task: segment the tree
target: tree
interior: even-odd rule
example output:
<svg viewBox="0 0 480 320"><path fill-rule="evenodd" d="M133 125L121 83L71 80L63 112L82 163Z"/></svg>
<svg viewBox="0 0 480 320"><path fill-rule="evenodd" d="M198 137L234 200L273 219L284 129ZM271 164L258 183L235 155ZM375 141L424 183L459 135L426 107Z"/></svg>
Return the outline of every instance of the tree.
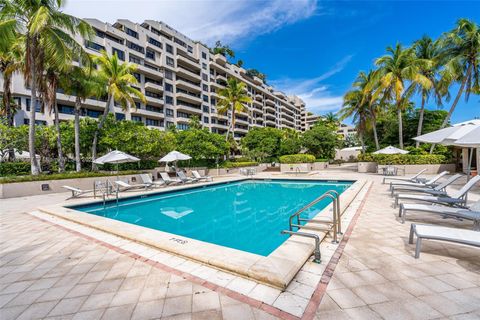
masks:
<svg viewBox="0 0 480 320"><path fill-rule="evenodd" d="M238 81L236 78L232 77L227 80L227 84L225 88L223 88L218 91L219 99L217 103L217 108L218 112L224 114L230 112L230 125L227 131L226 140L228 141L229 132L232 131L232 136L234 135L235 125L235 117L237 112L244 112L248 110L244 104L252 103L252 99L248 96L245 83Z"/></svg>
<svg viewBox="0 0 480 320"><path fill-rule="evenodd" d="M445 61L444 69L440 72L441 76L440 84L444 90L448 90L448 87L453 83L461 83L456 96L443 123L441 128L444 128L448 123L452 115L461 96L465 93L465 99L468 100L471 93L480 94L480 27L475 23L467 19L459 19L456 24L455 28L441 37L440 42L442 49L442 54ZM432 145L431 153L434 147Z"/></svg>
<svg viewBox="0 0 480 320"><path fill-rule="evenodd" d="M244 61L240 59L239 59L236 64L239 68L243 67L244 63Z"/></svg>
<svg viewBox="0 0 480 320"><path fill-rule="evenodd" d="M231 59L235 58L235 54L233 50L227 45L222 45L221 41L216 41L215 46L213 49L213 53L216 54L220 54L224 56L225 57L229 56Z"/></svg>
<svg viewBox="0 0 480 320"><path fill-rule="evenodd" d="M317 123L309 130L304 133L302 138L302 142L303 146L307 149L308 153L313 154L318 159L333 159L335 156L335 149L339 143L338 136L334 130L322 123Z"/></svg>
<svg viewBox="0 0 480 320"><path fill-rule="evenodd" d="M261 128L256 127L249 130L247 134L241 139L241 144L245 152L249 154L253 159L258 160L264 160L267 158L277 158L280 154L280 149L282 144L282 140L285 139L285 134L280 129L267 127ZM286 147L285 141L283 146Z"/></svg>
<svg viewBox="0 0 480 320"><path fill-rule="evenodd" d="M116 53L112 56L110 56L104 51L102 51L101 55L95 58L95 62L99 68L98 75L99 81L105 84L107 95L107 100L103 114L98 123L97 129L94 134L92 145L92 170L96 170L96 165L93 163L97 156L97 146L99 133L103 126L107 116L113 109L115 102L119 103L125 112L131 106L135 106L135 102L132 96L138 97L144 104L146 101L144 95L138 90L131 86L139 83L133 74L136 70L136 66L134 64L126 63L121 63Z"/></svg>
<svg viewBox="0 0 480 320"><path fill-rule="evenodd" d="M263 82L266 82L267 77L266 74L262 73L256 69L252 69L247 69L245 74L251 78L256 77L260 78Z"/></svg>
<svg viewBox="0 0 480 320"><path fill-rule="evenodd" d="M74 121L74 135L75 141L74 143L75 147L74 151L75 155L76 169L77 173L81 171L80 131L80 117L82 105L87 98L95 96L100 97L105 94L104 89L97 75L89 65L85 66L71 66L69 71L60 79L60 86L67 95L75 96Z"/></svg>
<svg viewBox="0 0 480 320"><path fill-rule="evenodd" d="M280 145L279 149L278 156L285 155L294 154L298 154L301 150L301 136L298 131L297 131L293 129L283 129L282 131L281 129L282 136L280 141Z"/></svg>
<svg viewBox="0 0 480 320"><path fill-rule="evenodd" d="M416 58L411 48L404 49L401 44L397 44L395 48L387 47L387 54L376 60L375 64L379 67L378 71L381 75L379 88L375 90L372 96L372 100L376 100L381 96L380 102L389 101L395 101L396 105L398 118L399 144L400 148L404 148L403 137L402 114L406 101L410 98L414 91L416 84L429 89L432 85L431 81L420 72L420 67L431 62ZM407 89L406 86L410 80L411 84Z"/></svg>
<svg viewBox="0 0 480 320"><path fill-rule="evenodd" d="M90 26L82 20L66 14L61 11L64 1L60 0L55 1L49 0L40 1L22 0L3 0L0 16L0 34L9 35L18 32L18 40L24 43L24 61L25 65L24 72L25 82L30 84L31 96L31 103L29 133L29 148L31 167L31 173L35 175L39 174L40 170L35 154L35 119L37 95L37 88L40 76L44 74L46 61L52 62L65 61L68 53L65 43L73 40L73 35L78 34L86 37L91 30Z"/></svg>
<svg viewBox="0 0 480 320"><path fill-rule="evenodd" d="M417 59L421 59L432 62L431 63L420 66L420 71L425 77L429 79L432 84L432 86L428 88L424 86L419 86L419 90L421 94L421 106L419 112L419 118L417 128L417 136L422 135L422 130L424 117L425 103L429 101L430 96L434 95L437 105L442 105L442 96L439 90L437 75L441 66L440 59L440 50L438 42L433 40L427 36L423 36L421 39L416 41L414 45L415 52ZM417 140L416 147L418 148L420 143Z"/></svg>
<svg viewBox="0 0 480 320"><path fill-rule="evenodd" d="M365 152L365 137L370 110L368 103L364 98L362 90L356 88L347 92L344 96L342 108L339 111L339 117L341 121L347 118L352 117L362 146L362 152Z"/></svg>
<svg viewBox="0 0 480 320"><path fill-rule="evenodd" d="M332 112L329 112L324 115L322 120L326 123L326 124L331 125L335 127L338 127L339 123L338 115Z"/></svg>

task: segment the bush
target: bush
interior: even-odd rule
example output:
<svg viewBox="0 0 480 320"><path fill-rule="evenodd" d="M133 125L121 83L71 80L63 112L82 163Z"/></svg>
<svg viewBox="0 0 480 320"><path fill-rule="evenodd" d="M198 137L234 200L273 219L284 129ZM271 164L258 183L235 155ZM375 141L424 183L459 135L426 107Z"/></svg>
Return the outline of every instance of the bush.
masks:
<svg viewBox="0 0 480 320"><path fill-rule="evenodd" d="M227 161L220 165L221 168L234 168L245 167L254 166L258 165L258 163L253 161L243 162L231 162Z"/></svg>
<svg viewBox="0 0 480 320"><path fill-rule="evenodd" d="M286 155L279 157L280 164L281 163L312 163L316 161L315 156L308 154L295 154L293 155Z"/></svg>
<svg viewBox="0 0 480 320"><path fill-rule="evenodd" d="M16 176L4 177L0 178L0 183L30 182L31 181L55 180L72 179L81 178L96 177L113 176L117 176L117 173L94 172L66 172L68 173L47 174L49 175L44 174L36 175ZM118 175L138 174L142 172L138 171L125 171Z"/></svg>
<svg viewBox="0 0 480 320"><path fill-rule="evenodd" d="M423 155L401 154L390 154L392 155L384 154L372 154L368 153L366 154L361 154L357 157L359 161L368 162L376 162L382 165L390 164L399 165L407 165L436 164L442 164L448 162L446 157L442 155L429 155L431 154Z"/></svg>
<svg viewBox="0 0 480 320"><path fill-rule="evenodd" d="M30 174L31 171L30 166L30 162L1 162L0 165L0 176L19 175L26 175Z"/></svg>

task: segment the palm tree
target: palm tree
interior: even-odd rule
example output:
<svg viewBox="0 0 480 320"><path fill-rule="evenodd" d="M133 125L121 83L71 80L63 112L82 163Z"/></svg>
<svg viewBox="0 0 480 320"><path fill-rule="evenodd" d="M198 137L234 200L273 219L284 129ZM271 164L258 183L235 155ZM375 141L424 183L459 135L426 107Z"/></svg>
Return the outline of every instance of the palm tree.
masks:
<svg viewBox="0 0 480 320"><path fill-rule="evenodd" d="M105 94L104 89L98 78L91 67L87 66L84 67L80 66L71 66L69 71L60 78L60 88L62 88L66 95L75 96L74 121L74 135L76 171L81 172L80 138L80 119L82 104L88 98L93 96L100 97Z"/></svg>
<svg viewBox="0 0 480 320"><path fill-rule="evenodd" d="M235 54L233 50L227 45L224 45L220 42L222 41L216 41L215 46L213 49L213 53L216 54L220 54L224 56L224 57L228 56L231 58L235 58Z"/></svg>
<svg viewBox="0 0 480 320"><path fill-rule="evenodd" d="M347 92L344 96L344 100L342 108L338 111L339 119L342 121L349 117L353 117L353 123L355 124L362 147L362 152L365 153L365 141L364 137L366 132L370 111L368 104L365 100L363 94L362 90L356 88Z"/></svg>
<svg viewBox="0 0 480 320"><path fill-rule="evenodd" d="M431 63L422 59L417 59L414 54L412 48L403 49L402 44L397 44L395 48L389 47L386 49L388 54L376 60L375 64L380 68L376 71L380 73L380 83L378 89L373 92L372 99L377 99L381 96L380 100L382 104L387 101L395 101L398 116L399 138L400 149L404 147L403 140L403 129L402 118L403 106L407 105L404 101L409 99L418 85L429 89L432 85L431 81L420 72L420 67ZM410 82L410 86L406 88L407 83Z"/></svg>
<svg viewBox="0 0 480 320"><path fill-rule="evenodd" d="M432 62L429 64L423 64L420 68L420 72L431 81L432 85L430 88L419 86L419 90L421 94L421 105L419 113L419 118L417 130L417 136L420 136L422 133L425 105L433 94L438 106L442 105L442 95L439 89L437 77L441 65L440 60L440 47L438 41L433 41L429 36L423 36L422 38L414 43L414 48L417 59L421 59ZM416 147L418 148L420 143L417 140Z"/></svg>
<svg viewBox="0 0 480 320"><path fill-rule="evenodd" d="M102 51L101 55L95 58L95 64L99 67L98 76L100 82L104 84L107 95L107 100L104 112L98 123L97 129L94 134L94 138L92 144L92 170L96 170L96 166L93 161L96 159L97 153L98 136L110 111L113 111L115 102L119 103L124 111L128 110L130 106L135 106L134 96L141 100L144 104L146 101L145 96L138 90L131 86L136 85L139 83L133 74L136 70L135 64L123 63L118 59L117 53L110 57L105 51Z"/></svg>
<svg viewBox="0 0 480 320"><path fill-rule="evenodd" d="M39 174L40 170L35 154L35 119L37 96L37 91L40 76L44 74L47 59L53 65L58 65L60 61L66 61L65 57L69 55L65 42L73 41L73 35L78 34L87 37L91 30L90 26L80 19L66 14L61 11L64 1L60 0L2 0L0 16L1 23L0 28L0 35L19 32L18 39L24 43L25 50L23 59L25 64L24 72L25 82L30 84L31 96L31 104L29 130L29 148L31 167L31 171L33 175Z"/></svg>
<svg viewBox="0 0 480 320"><path fill-rule="evenodd" d="M467 101L471 93L480 94L480 29L478 25L472 21L465 19L461 19L457 21L456 28L449 32L443 35L440 41L442 48L442 54L446 61L444 67L441 73L441 84L444 88L455 82L460 83L460 87L447 115L442 124L443 129L448 123L462 94L465 93L465 98Z"/></svg>
<svg viewBox="0 0 480 320"><path fill-rule="evenodd" d="M337 115L336 114L332 112L327 112L323 117L323 123L324 121L327 125L331 125L331 126L336 128L339 124L339 120Z"/></svg>
<svg viewBox="0 0 480 320"><path fill-rule="evenodd" d="M234 137L235 122L235 117L237 112L243 112L247 111L245 104L252 103L252 99L248 95L246 91L246 87L245 83L239 81L235 78L232 77L227 80L227 84L225 88L219 90L218 94L220 98L217 104L218 106L218 112L223 114L231 112L230 124L226 135L226 139L228 142L228 138L231 128L232 134Z"/></svg>

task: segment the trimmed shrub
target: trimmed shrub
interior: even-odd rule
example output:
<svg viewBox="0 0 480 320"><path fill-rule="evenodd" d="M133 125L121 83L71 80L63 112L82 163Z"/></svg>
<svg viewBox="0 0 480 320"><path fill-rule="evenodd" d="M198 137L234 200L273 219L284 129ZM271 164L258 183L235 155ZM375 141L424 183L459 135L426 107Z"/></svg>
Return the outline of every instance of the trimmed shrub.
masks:
<svg viewBox="0 0 480 320"><path fill-rule="evenodd" d="M358 157L358 161L363 162L376 162L382 165L390 164L397 165L411 165L434 164L441 164L448 163L447 158L442 155L429 155L399 154L374 154L369 153L365 154L360 154Z"/></svg>
<svg viewBox="0 0 480 320"><path fill-rule="evenodd" d="M56 180L70 179L83 178L96 177L113 176L117 176L116 173L94 172L68 172L66 173L47 174L34 175L16 176L4 177L0 178L0 183L30 182L31 181ZM141 173L141 171L126 171L118 173L118 175L122 175L137 174Z"/></svg>
<svg viewBox="0 0 480 320"><path fill-rule="evenodd" d="M308 154L295 154L291 155L286 155L279 157L280 164L281 163L287 164L292 163L312 163L316 161L316 160L315 156Z"/></svg>
<svg viewBox="0 0 480 320"><path fill-rule="evenodd" d="M26 175L30 174L31 171L29 162L0 162L0 176L21 175Z"/></svg>
<svg viewBox="0 0 480 320"><path fill-rule="evenodd" d="M254 166L258 165L258 163L253 161L243 162L231 162L227 161L220 165L221 168L234 168L245 167Z"/></svg>

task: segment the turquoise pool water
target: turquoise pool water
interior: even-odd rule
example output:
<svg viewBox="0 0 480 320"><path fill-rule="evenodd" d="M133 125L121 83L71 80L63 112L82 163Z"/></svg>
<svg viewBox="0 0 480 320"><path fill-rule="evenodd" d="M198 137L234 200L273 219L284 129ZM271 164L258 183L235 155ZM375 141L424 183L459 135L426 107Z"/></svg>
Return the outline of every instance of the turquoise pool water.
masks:
<svg viewBox="0 0 480 320"><path fill-rule="evenodd" d="M241 250L265 256L269 254L285 241L289 236L279 234L281 230L288 229L288 219L290 215L328 190L333 189L341 193L351 185L352 181L334 182L303 180L247 180L239 182L227 183L184 190L120 200L118 206L113 202L108 203L104 209L103 203L70 207L77 210L187 237ZM304 213L304 217L313 217L331 201L325 199Z"/></svg>

